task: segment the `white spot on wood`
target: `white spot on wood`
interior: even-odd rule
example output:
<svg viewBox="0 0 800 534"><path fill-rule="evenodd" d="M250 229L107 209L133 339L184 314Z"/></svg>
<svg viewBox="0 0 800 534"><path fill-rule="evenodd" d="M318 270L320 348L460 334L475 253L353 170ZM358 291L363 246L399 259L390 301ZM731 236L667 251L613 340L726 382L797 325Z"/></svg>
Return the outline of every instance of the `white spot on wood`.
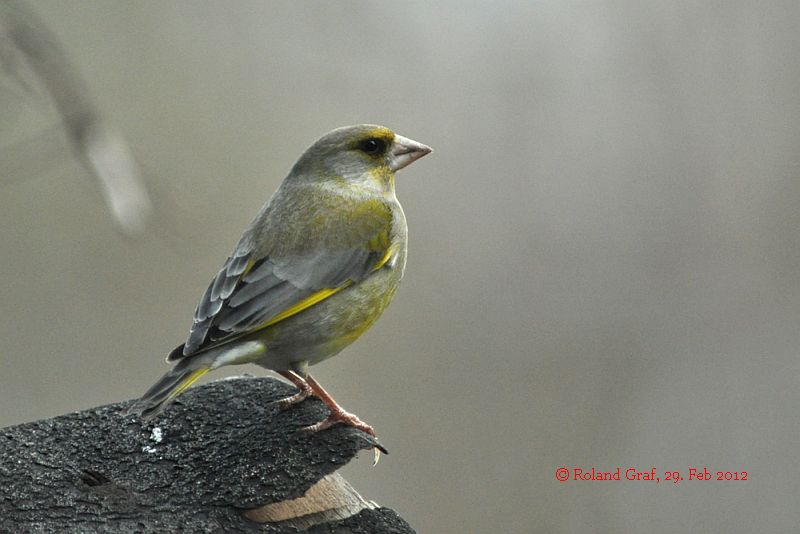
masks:
<svg viewBox="0 0 800 534"><path fill-rule="evenodd" d="M150 439L157 444L162 442L163 436L162 430L158 427L154 427L151 432ZM151 454L156 452L156 447L149 445L145 445L147 446L142 447L142 452L146 453Z"/></svg>

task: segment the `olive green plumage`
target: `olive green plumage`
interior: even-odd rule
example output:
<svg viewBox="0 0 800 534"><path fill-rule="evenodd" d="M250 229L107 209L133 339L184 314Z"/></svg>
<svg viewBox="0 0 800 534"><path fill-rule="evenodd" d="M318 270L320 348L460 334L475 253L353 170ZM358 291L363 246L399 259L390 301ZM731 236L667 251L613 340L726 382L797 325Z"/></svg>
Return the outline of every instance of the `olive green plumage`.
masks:
<svg viewBox="0 0 800 534"><path fill-rule="evenodd" d="M373 125L360 125L335 129L316 142L302 155L273 196L252 221L218 274L213 278L197 306L188 339L167 357L177 364L137 402L133 409L148 418L158 413L166 404L206 372L224 365L252 363L280 372L294 372L305 378L308 366L333 356L355 340L378 319L394 295L405 270L407 243L406 219L394 191L395 172L431 151L428 147L394 134L390 129Z"/></svg>

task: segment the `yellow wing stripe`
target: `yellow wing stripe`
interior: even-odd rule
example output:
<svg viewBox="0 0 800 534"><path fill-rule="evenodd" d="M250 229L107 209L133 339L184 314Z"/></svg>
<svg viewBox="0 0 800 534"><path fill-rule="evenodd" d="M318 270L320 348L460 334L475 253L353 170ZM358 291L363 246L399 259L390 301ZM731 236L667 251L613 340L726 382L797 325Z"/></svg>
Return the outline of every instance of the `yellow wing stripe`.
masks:
<svg viewBox="0 0 800 534"><path fill-rule="evenodd" d="M174 399L182 393L200 378L211 370L208 366L204 368L201 368L194 371L180 384L178 388L171 393L168 398L167 401Z"/></svg>
<svg viewBox="0 0 800 534"><path fill-rule="evenodd" d="M386 253L376 265L373 270L373 272L378 270L384 266L394 255L396 251L396 247L392 246L393 247L389 247Z"/></svg>
<svg viewBox="0 0 800 534"><path fill-rule="evenodd" d="M265 328L281 321L296 314L333 295L349 286L353 283L349 281L348 282L336 288L329 288L323 289L313 294L256 327L256 329Z"/></svg>
<svg viewBox="0 0 800 534"><path fill-rule="evenodd" d="M325 288L313 294L268 320L257 326L255 330L266 328L299 313L312 306L330 297L353 284L352 280L347 282L335 288ZM373 270L373 272L378 270L384 266L391 258L394 255L395 247L390 247L386 253L376 265Z"/></svg>
<svg viewBox="0 0 800 534"><path fill-rule="evenodd" d="M249 260L246 265L243 271L239 276L240 279L244 278L246 275L250 273L256 262L256 260Z"/></svg>

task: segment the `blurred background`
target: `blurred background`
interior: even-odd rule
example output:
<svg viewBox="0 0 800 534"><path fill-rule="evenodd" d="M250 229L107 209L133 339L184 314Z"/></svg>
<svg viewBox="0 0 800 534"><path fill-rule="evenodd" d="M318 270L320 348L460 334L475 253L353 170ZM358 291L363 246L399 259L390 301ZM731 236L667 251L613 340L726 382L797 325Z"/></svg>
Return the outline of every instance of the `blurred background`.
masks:
<svg viewBox="0 0 800 534"><path fill-rule="evenodd" d="M116 224L104 192L84 161L52 138L59 131L58 103L8 41L0 58L0 296L0 427L140 396L167 368L163 355L185 339L195 304L245 227L303 150L325 131L348 123L377 122L434 147L436 152L400 174L396 186L410 226L409 260L402 288L380 322L344 353L313 370L340 403L372 424L391 453L374 469L367 453L342 473L365 497L395 509L420 532L774 532L794 530L800 519L800 415L800 38L800 4L793 0L767 2L569 1L510 2L127 2L38 0L28 4L59 42L97 111L126 138L153 208L132 233ZM748 471L747 482L557 482L554 471L561 466L601 469ZM228 367L229 375L262 370Z"/></svg>

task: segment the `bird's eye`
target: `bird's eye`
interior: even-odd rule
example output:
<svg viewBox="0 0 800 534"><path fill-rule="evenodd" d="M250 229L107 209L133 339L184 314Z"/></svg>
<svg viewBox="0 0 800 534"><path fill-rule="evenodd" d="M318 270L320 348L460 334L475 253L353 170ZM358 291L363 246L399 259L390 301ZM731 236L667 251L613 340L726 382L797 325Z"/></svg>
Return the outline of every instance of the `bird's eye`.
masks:
<svg viewBox="0 0 800 534"><path fill-rule="evenodd" d="M385 142L379 139L373 138L369 138L360 143L359 149L365 153L370 155L374 155L379 154L383 152L385 148Z"/></svg>

